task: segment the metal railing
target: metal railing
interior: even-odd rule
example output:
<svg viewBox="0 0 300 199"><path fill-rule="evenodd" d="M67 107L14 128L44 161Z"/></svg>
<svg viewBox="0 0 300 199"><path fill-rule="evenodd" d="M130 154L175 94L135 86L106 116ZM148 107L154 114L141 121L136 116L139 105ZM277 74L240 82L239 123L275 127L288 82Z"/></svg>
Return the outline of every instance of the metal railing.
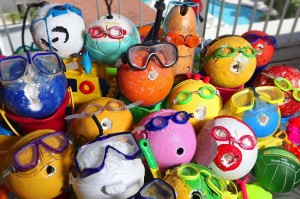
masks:
<svg viewBox="0 0 300 199"><path fill-rule="evenodd" d="M209 11L209 0L202 0L203 8L201 15L206 19L203 23L200 23L200 37L207 39L212 39L221 35L228 34L237 34L239 35L250 30L260 30L266 32L266 33L275 37L279 46L287 46L299 42L300 44L300 24L298 24L300 12L300 7L298 7L295 18L285 19L285 17L290 0L286 0L284 6L282 13L279 13L280 17L276 20L270 20L273 10L274 0L270 0L269 5L264 5L265 11L264 10L265 20L262 22L255 22L254 20L256 12L259 10L259 5L261 6L263 2L260 0L220 0L220 10L218 18L213 16L213 24L209 24ZM9 28L4 19L2 10L0 5L0 18L2 21L2 27L0 27L0 50L8 52L7 48L10 48L10 52L14 52L16 46L14 46L12 41L16 39L12 39L10 34ZM234 22L232 26L225 24L222 22L224 18L223 14L225 9L224 5L229 2L233 2L237 5ZM239 25L238 21L242 6L252 6L252 12L249 24L245 25ZM137 26L145 25L144 18L148 16L143 16L143 11L142 6L145 2L145 0L138 0L136 1L138 8L138 17L139 17ZM122 0L118 0L118 13L122 14L124 1ZM100 13L100 1L104 0L96 0L97 14L98 16L105 13ZM77 1L73 0L73 3L76 7ZM2 45L4 39L6 42L6 46ZM166 6L169 1L165 0ZM7 37L6 41L3 37ZM6 50L2 49L6 48Z"/></svg>

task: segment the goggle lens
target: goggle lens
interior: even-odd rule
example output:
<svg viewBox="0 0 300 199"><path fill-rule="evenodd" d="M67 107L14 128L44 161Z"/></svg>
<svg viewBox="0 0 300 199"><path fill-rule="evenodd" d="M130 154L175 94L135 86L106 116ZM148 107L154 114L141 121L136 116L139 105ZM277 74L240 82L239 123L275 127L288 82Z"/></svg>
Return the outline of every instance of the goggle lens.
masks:
<svg viewBox="0 0 300 199"><path fill-rule="evenodd" d="M89 28L88 32L91 36L93 38L99 38L103 37L105 32L104 33L104 29L100 26L94 26L90 28Z"/></svg>
<svg viewBox="0 0 300 199"><path fill-rule="evenodd" d="M220 126L216 126L218 127L214 127L212 130L211 134L215 139L220 141L224 141L228 140L228 139L230 136L230 134L228 130Z"/></svg>
<svg viewBox="0 0 300 199"><path fill-rule="evenodd" d="M155 180L151 182L145 186L141 189L140 194L143 198L157 198L172 199L176 197L173 189L171 186L159 179L155 179Z"/></svg>
<svg viewBox="0 0 300 199"><path fill-rule="evenodd" d="M32 59L34 63L41 72L45 74L55 74L61 72L62 70L59 58L54 54L49 54L45 53L45 54L34 55Z"/></svg>
<svg viewBox="0 0 300 199"><path fill-rule="evenodd" d="M151 45L153 46L142 45L138 45L131 47L128 51L128 59L129 65L139 70L144 70L147 66L151 59L156 58L163 67L170 67L176 63L177 59L177 51L176 47L171 44L169 44L163 43L165 44Z"/></svg>
<svg viewBox="0 0 300 199"><path fill-rule="evenodd" d="M293 89L293 86L290 81L284 78L280 77L276 77L274 80L274 84L279 88L284 91L288 91Z"/></svg>
<svg viewBox="0 0 300 199"><path fill-rule="evenodd" d="M34 144L31 144L29 145L16 153L15 153L14 157L14 161L15 165L18 165L18 171L24 171L29 170L35 167L35 165L37 161L37 150Z"/></svg>
<svg viewBox="0 0 300 199"><path fill-rule="evenodd" d="M60 153L65 150L68 146L69 142L66 138L66 137L61 134L56 134L56 135L44 137L41 141L43 144L45 146L53 152L56 153Z"/></svg>
<svg viewBox="0 0 300 199"><path fill-rule="evenodd" d="M292 94L294 99L299 102L300 102L300 88L296 88L294 89Z"/></svg>
<svg viewBox="0 0 300 199"><path fill-rule="evenodd" d="M239 146L240 144L241 148L248 150L246 149L253 149L256 145L256 141L254 137L249 135L244 135L246 136L242 136L239 141Z"/></svg>
<svg viewBox="0 0 300 199"><path fill-rule="evenodd" d="M80 176L85 177L91 175L96 172L98 172L103 168L107 152L110 150L122 154L129 159L133 159L140 153L140 149L133 136L131 133L116 134L109 135L105 137L100 137L94 142L86 145L79 149L75 159L76 163L79 168Z"/></svg>
<svg viewBox="0 0 300 199"><path fill-rule="evenodd" d="M26 60L22 57L11 57L8 59L4 59L0 61L1 75L1 79L5 81L10 81L15 80L19 78L24 74L26 67Z"/></svg>

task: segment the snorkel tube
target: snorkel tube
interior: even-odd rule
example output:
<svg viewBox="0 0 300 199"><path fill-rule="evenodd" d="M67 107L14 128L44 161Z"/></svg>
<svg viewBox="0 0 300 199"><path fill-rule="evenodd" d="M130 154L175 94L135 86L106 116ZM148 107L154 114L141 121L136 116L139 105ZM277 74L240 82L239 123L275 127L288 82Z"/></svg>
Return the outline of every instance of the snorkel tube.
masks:
<svg viewBox="0 0 300 199"><path fill-rule="evenodd" d="M146 36L143 42L144 43L145 43L151 40L156 41L158 38L160 26L162 20L163 12L165 9L165 5L164 0L157 0L154 6L157 10L155 22L154 24L147 35Z"/></svg>

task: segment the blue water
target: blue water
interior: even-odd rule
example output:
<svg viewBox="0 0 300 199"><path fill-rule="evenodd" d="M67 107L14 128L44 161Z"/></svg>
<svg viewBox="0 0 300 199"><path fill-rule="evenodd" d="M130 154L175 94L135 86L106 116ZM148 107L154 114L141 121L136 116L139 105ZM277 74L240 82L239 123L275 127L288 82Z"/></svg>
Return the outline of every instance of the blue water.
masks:
<svg viewBox="0 0 300 199"><path fill-rule="evenodd" d="M237 5L226 3L224 3L224 7L222 16L222 20L223 22L232 26L234 25L234 22L237 9ZM237 24L240 25L245 24L249 24L250 22L253 10L251 7L243 6L241 6ZM213 0L209 0L209 5L208 12L214 16L218 18L220 13L220 8L221 2L217 0L213 3ZM155 9L154 6L156 0L144 0L142 1L151 7L151 8ZM262 12L256 10L255 16L254 18L254 22L257 22L260 16L264 15L263 14ZM168 6L168 2L170 1L165 1L166 5L166 9ZM214 7L214 11L212 14L213 6ZM203 17L203 12L202 15Z"/></svg>
<svg viewBox="0 0 300 199"><path fill-rule="evenodd" d="M225 3L224 2L224 6L222 16L222 21L232 26L234 25L234 22L238 6L233 4ZM245 24L249 24L250 22L253 10L251 7L243 6L241 6L237 24L240 25ZM213 3L213 0L210 0L209 2L209 6L208 13L209 13L218 18L220 13L221 2L217 0L215 0L215 3ZM264 15L263 14L262 12L256 10L255 16L254 18L254 22L257 22L260 16ZM214 12L212 13L213 8L214 8Z"/></svg>

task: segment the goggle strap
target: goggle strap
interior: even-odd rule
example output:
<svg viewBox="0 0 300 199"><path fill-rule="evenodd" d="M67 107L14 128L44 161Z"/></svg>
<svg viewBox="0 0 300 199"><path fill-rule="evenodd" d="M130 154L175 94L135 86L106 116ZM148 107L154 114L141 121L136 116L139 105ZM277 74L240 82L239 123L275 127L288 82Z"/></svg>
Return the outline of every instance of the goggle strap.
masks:
<svg viewBox="0 0 300 199"><path fill-rule="evenodd" d="M14 166L12 165L10 165L10 166L3 170L2 177L3 178L4 178L10 174L10 173L15 172L16 172L16 170Z"/></svg>
<svg viewBox="0 0 300 199"><path fill-rule="evenodd" d="M81 119L85 117L84 114L80 113L81 114L75 114L69 115L64 118L66 120L77 119Z"/></svg>
<svg viewBox="0 0 300 199"><path fill-rule="evenodd" d="M132 130L133 135L134 134L140 131L146 130L146 127L144 126L140 126L135 128Z"/></svg>
<svg viewBox="0 0 300 199"><path fill-rule="evenodd" d="M130 109L138 106L142 104L143 102L143 100L139 100L135 102L130 104L126 105L126 109Z"/></svg>
<svg viewBox="0 0 300 199"><path fill-rule="evenodd" d="M275 79L275 76L262 72L259 74L261 74L272 79Z"/></svg>

